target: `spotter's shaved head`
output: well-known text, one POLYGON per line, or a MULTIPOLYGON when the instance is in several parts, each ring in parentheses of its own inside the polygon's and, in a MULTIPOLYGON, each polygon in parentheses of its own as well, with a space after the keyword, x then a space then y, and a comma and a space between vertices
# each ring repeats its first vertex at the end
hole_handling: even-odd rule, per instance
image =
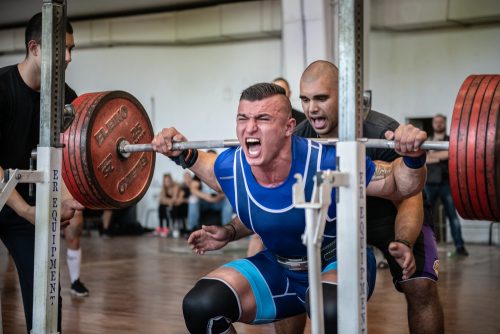
POLYGON ((322 60, 318 60, 310 64, 304 71, 301 77, 301 82, 307 83, 310 82, 315 81, 321 78, 331 80, 331 84, 334 88, 338 86, 338 69, 335 65, 330 62, 322 60))

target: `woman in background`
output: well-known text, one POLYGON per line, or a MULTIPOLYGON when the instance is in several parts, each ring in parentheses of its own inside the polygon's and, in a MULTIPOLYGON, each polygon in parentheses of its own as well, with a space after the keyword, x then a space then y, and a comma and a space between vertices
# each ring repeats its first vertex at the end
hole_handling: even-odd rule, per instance
POLYGON ((179 185, 173 181, 172 177, 169 173, 163 175, 163 183, 159 199, 159 226, 154 230, 154 235, 159 235, 163 237, 167 237, 172 226, 170 224, 171 212, 178 200, 179 194, 181 190, 179 185))

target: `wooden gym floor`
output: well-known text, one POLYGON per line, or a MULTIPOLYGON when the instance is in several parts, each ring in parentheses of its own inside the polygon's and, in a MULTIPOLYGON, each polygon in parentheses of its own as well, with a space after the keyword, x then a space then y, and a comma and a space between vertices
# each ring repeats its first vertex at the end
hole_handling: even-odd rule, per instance
MULTIPOLYGON (((83 260, 81 279, 91 291, 88 298, 71 298, 65 255, 61 256, 61 280, 63 299, 63 333, 70 334, 84 333, 88 334, 101 333, 113 334, 140 333, 155 334, 164 333, 175 334, 186 333, 182 316, 181 302, 184 295, 199 277, 229 260, 242 257, 246 248, 247 240, 234 243, 223 252, 202 256, 192 255, 183 239, 161 238, 144 235, 136 237, 116 237, 105 239, 95 236, 82 238, 83 260)), ((439 290, 445 314, 446 333, 500 333, 500 246, 467 245, 471 256, 464 258, 447 257, 447 252, 452 250, 452 246, 442 244, 439 248, 441 262, 439 290)), ((406 304, 403 295, 394 290, 389 270, 379 269, 377 275, 377 285, 373 296, 368 305, 368 333, 408 333, 406 321, 406 304)), ((23 309, 14 266, 2 244, 0 254, 0 283, 4 334, 25 333, 23 309)), ((238 333, 274 333, 272 325, 252 326, 237 324, 238 333)), ((61 254, 65 254, 65 244, 63 239, 61 254)))

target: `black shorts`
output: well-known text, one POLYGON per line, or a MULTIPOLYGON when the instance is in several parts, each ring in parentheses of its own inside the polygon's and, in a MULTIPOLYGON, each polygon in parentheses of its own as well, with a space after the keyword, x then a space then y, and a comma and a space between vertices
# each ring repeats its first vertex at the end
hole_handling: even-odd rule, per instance
MULTIPOLYGON (((413 247, 413 252, 416 263, 416 271, 412 277, 408 280, 423 278, 430 279, 434 281, 438 280, 439 259, 438 259, 436 239, 434 234, 433 225, 428 223, 430 218, 427 216, 422 227, 422 230, 413 247)), ((400 285, 402 281, 402 269, 396 261, 390 254, 388 250, 389 244, 395 239, 394 220, 392 216, 391 218, 372 220, 367 223, 367 243, 380 249, 383 253, 388 262, 395 286, 398 291, 402 291, 400 285)))
MULTIPOLYGON (((34 271, 35 226, 19 216, 9 207, 5 206, 0 212, 0 238, 8 250, 14 261, 17 271, 22 294, 23 304, 28 334, 32 328, 33 308, 33 293, 34 271)), ((62 301, 59 289, 58 322, 58 331, 61 332, 61 319, 62 301)))

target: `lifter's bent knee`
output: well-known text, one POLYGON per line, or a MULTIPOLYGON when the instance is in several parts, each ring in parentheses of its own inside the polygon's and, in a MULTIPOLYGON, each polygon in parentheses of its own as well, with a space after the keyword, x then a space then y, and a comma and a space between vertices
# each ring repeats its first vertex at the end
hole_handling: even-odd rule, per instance
POLYGON ((223 333, 227 331, 232 323, 238 320, 240 316, 240 307, 235 291, 225 283, 216 279, 205 279, 198 281, 194 287, 188 292, 183 301, 183 310, 185 322, 190 334, 223 333))
POLYGON ((304 313, 291 317, 283 319, 274 323, 275 334, 303 334, 307 321, 307 317, 305 313, 304 313))
MULTIPOLYGON (((332 283, 328 283, 322 282, 323 294, 323 305, 324 311, 325 333, 337 334, 337 285, 332 283)), ((310 312, 309 289, 306 294, 306 309, 309 316, 310 316, 310 312)))

